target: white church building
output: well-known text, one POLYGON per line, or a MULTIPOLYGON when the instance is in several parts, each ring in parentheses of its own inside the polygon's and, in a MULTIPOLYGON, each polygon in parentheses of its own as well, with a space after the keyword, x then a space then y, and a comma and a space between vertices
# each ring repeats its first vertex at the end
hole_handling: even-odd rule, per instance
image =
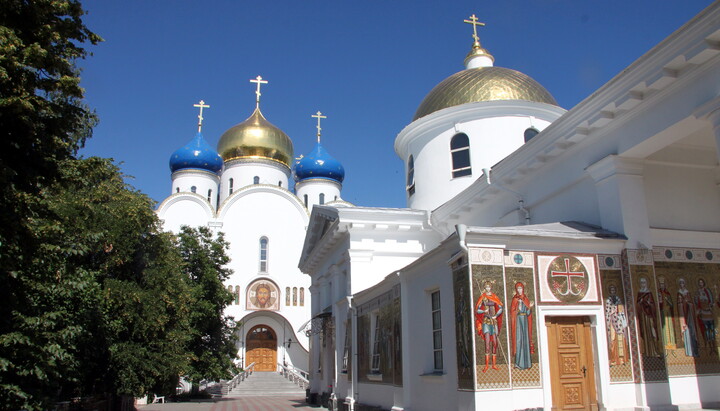
MULTIPOLYGON (((559 107, 550 93, 527 75, 495 65, 493 56, 482 47, 476 33, 463 70, 441 81, 420 104, 413 120, 396 136, 394 149, 407 168, 407 209, 313 206, 304 243, 287 245, 300 252, 299 268, 310 280, 293 279, 292 285, 307 287, 311 303, 310 352, 311 398, 337 409, 368 410, 670 409, 720 405, 720 164, 720 5, 717 1, 568 112, 559 107)), ((243 204, 224 194, 215 221, 232 222, 234 203, 243 204)), ((221 187, 226 187, 229 176, 247 175, 230 155, 226 160, 221 187)), ((282 200, 293 204, 302 218, 302 202, 288 194, 282 200)), ((256 255, 259 231, 246 242, 256 255)), ((205 200, 201 195, 176 194, 188 199, 205 200)), ((246 189, 271 190, 268 184, 246 189)), ((477 27, 475 16, 466 21, 477 27)))
MULTIPOLYGON (((248 119, 230 128, 221 136, 216 150, 209 145, 201 133, 203 109, 209 107, 202 101, 196 105, 200 110, 198 132, 190 142, 173 153, 170 159, 172 193, 158 207, 157 212, 167 231, 178 232, 182 226, 207 226, 218 232, 223 232, 229 244, 230 267, 234 272, 226 282, 227 290, 234 294, 234 301, 225 312, 240 323, 238 357, 241 366, 246 367, 253 363, 255 371, 275 371, 280 363, 302 370, 308 370, 308 338, 302 328, 310 317, 310 278, 300 272, 297 266, 311 209, 315 204, 350 205, 340 198, 344 171, 343 166, 325 151, 319 141, 320 129, 318 122, 318 143, 312 152, 296 161, 292 141, 286 134, 267 120, 260 111, 260 85, 268 83, 259 76, 253 82, 257 84, 255 109, 248 119), (292 180, 296 191, 290 191, 292 180)), ((318 112, 318 120, 325 117, 318 112)))

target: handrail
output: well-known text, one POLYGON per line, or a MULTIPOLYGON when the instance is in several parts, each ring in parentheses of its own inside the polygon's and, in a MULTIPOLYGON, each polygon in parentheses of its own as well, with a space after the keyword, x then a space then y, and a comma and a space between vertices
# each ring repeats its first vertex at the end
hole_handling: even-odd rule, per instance
POLYGON ((286 366, 282 364, 278 363, 278 372, 290 381, 298 385, 303 389, 307 389, 309 386, 309 375, 306 371, 296 368, 293 366, 286 366))
POLYGON ((239 385, 243 381, 254 372, 255 361, 254 363, 249 364, 246 368, 235 376, 226 384, 226 388, 224 394, 228 393, 239 385))

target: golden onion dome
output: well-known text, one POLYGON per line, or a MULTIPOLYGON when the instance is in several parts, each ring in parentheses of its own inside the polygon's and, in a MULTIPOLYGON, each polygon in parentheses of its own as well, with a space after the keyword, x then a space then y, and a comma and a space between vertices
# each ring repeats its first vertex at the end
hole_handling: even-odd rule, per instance
POLYGON ((248 119, 228 129, 220 138, 217 151, 225 161, 241 158, 255 158, 275 160, 284 164, 289 167, 294 153, 292 141, 285 133, 265 119, 265 118, 257 107, 248 119))
POLYGON ((515 70, 492 66, 472 68, 461 71, 452 75, 433 88, 424 99, 416 111, 413 121, 442 109, 467 103, 488 101, 509 100, 522 100, 557 105, 556 101, 550 93, 536 81, 530 77, 515 70))

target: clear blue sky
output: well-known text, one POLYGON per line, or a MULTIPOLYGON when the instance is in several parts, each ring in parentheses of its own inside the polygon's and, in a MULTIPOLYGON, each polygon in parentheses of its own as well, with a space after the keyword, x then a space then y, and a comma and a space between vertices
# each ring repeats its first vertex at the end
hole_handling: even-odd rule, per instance
POLYGON ((408 124, 424 96, 440 81, 463 68, 463 60, 472 45, 471 26, 461 22, 474 12, 487 26, 478 30, 483 46, 495 56, 495 64, 525 72, 546 87, 566 110, 573 107, 712 2, 708 0, 506 0, 498 1, 362 0, 279 0, 253 1, 127 0, 123 1, 86 1, 86 25, 105 39, 82 64, 87 103, 97 112, 100 122, 82 154, 114 158, 133 179, 129 182, 158 202, 170 194, 169 156, 196 134, 197 112, 193 105, 202 99, 212 107, 204 112, 203 134, 214 147, 224 131, 249 117, 255 105, 254 85, 248 81, 260 74, 270 83, 263 87, 261 108, 267 119, 291 136, 297 155, 309 152, 314 145, 316 120, 309 117, 320 109, 328 118, 323 121, 323 146, 346 167, 343 198, 361 206, 405 207, 403 164, 393 151, 394 137, 408 124))

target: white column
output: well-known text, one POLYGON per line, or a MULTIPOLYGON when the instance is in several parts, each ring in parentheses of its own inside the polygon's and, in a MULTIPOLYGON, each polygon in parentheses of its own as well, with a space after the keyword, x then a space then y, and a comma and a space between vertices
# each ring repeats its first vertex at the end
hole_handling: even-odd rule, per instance
POLYGON ((641 248, 640 242, 647 247, 651 247, 650 232, 643 178, 643 164, 642 160, 620 157, 616 155, 611 155, 586 168, 588 172, 595 181, 601 223, 603 228, 623 234, 628 238, 628 248, 641 248))
MULTIPOLYGON (((310 391, 313 393, 319 393, 320 383, 320 376, 318 372, 319 368, 320 355, 321 347, 319 338, 319 334, 314 332, 314 329, 310 337, 311 341, 310 348, 310 362, 308 371, 310 376, 310 391)), ((318 288, 314 285, 309 287, 309 289, 311 300, 311 314, 313 318, 321 312, 320 305, 320 295, 318 288)))

